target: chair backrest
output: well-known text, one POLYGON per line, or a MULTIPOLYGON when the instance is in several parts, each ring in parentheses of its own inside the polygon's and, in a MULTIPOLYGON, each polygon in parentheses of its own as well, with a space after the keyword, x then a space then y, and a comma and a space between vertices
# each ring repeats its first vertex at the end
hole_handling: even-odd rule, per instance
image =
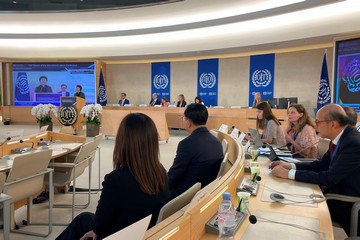
POLYGON ((319 138, 318 141, 319 141, 317 145, 318 153, 318 154, 317 158, 320 159, 322 158, 324 154, 328 151, 329 147, 330 140, 325 138, 319 138))
POLYGON ((162 207, 159 213, 156 225, 157 224, 163 220, 167 218, 184 207, 191 202, 191 200, 195 195, 201 188, 201 183, 197 182, 199 183, 196 183, 191 187, 183 193, 170 201, 162 207))
POLYGON ((91 140, 91 141, 84 143, 81 147, 74 161, 75 164, 78 164, 74 170, 75 171, 71 171, 71 174, 70 179, 73 179, 73 175, 74 173, 76 178, 77 177, 81 175, 89 164, 89 158, 91 158, 91 162, 92 162, 95 156, 96 147, 95 144, 95 140, 91 140))
POLYGON ((0 193, 3 192, 5 182, 6 178, 6 174, 4 172, 0 172, 0 193))
POLYGON ((14 158, 12 167, 10 171, 6 180, 4 188, 4 192, 12 197, 12 202, 15 202, 41 192, 44 184, 44 175, 51 159, 52 150, 47 149, 45 150, 36 151, 23 154, 19 155, 14 158))
POLYGON ((229 145, 227 140, 224 138, 222 141, 222 147, 224 156, 225 154, 228 150, 228 145, 229 145))
POLYGON ((221 163, 218 173, 217 178, 222 176, 227 172, 224 172, 225 168, 226 163, 227 165, 228 157, 229 153, 227 151, 224 156, 223 161, 221 163))
POLYGON ((218 132, 217 132, 214 130, 213 130, 208 131, 214 136, 217 138, 218 136, 218 132))
POLYGON ((98 147, 103 137, 103 135, 101 132, 100 134, 94 137, 95 147, 95 148, 99 148, 98 147))

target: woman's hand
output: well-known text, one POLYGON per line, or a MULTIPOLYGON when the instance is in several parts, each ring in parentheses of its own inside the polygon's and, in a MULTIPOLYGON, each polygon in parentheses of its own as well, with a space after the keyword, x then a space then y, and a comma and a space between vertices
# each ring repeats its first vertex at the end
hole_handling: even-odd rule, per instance
POLYGON ((86 240, 92 238, 92 240, 96 240, 97 239, 97 235, 94 231, 90 231, 84 234, 84 236, 79 240, 86 240))

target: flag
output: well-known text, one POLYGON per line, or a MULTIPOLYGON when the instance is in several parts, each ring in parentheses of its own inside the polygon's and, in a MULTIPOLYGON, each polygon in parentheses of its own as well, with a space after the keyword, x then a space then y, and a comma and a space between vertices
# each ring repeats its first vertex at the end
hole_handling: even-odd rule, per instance
POLYGON ((30 101, 30 91, 27 76, 26 72, 19 72, 17 76, 15 88, 15 97, 17 101, 30 101))
POLYGON ((97 103, 98 103, 103 106, 106 106, 107 102, 107 96, 104 81, 102 70, 101 68, 100 70, 100 74, 99 83, 98 92, 97 103))
POLYGON ((326 56, 326 52, 324 55, 321 73, 320 80, 320 84, 318 93, 317 106, 317 110, 329 103, 331 102, 331 96, 329 79, 327 65, 326 56))

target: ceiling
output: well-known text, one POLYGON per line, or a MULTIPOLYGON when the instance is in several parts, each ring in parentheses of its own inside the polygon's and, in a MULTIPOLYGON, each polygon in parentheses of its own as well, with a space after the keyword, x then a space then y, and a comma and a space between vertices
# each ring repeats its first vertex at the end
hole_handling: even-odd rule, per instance
POLYGON ((360 34, 360 5, 359 0, 230 0, 223 1, 214 0, 186 0, 152 6, 146 6, 134 8, 88 11, 54 12, 24 12, 0 13, 0 60, 4 61, 31 60, 75 60, 94 59, 103 60, 109 63, 144 61, 180 60, 216 56, 238 56, 268 52, 291 51, 303 49, 325 48, 331 47, 334 39, 360 34))
POLYGON ((147 6, 158 4, 180 1, 181 0, 0 0, 0 11, 9 11, 13 12, 15 11, 28 12, 57 11, 72 11, 95 10, 117 8, 117 9, 134 7, 147 6))

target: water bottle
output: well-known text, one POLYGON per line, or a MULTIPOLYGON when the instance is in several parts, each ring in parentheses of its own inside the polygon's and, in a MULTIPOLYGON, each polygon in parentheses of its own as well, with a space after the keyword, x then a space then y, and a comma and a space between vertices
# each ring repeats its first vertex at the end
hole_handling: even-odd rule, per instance
POLYGON ((234 239, 235 225, 235 215, 236 213, 231 201, 231 194, 228 192, 224 192, 222 198, 223 196, 223 199, 219 207, 218 214, 218 223, 219 233, 218 240, 227 240, 234 239))

